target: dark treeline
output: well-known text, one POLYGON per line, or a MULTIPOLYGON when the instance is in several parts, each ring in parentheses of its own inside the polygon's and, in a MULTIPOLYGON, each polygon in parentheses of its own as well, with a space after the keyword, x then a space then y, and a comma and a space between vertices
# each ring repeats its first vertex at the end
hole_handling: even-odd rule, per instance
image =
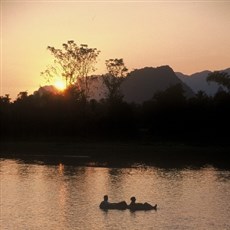
POLYGON ((74 90, 70 88, 59 94, 48 92, 42 94, 36 93, 29 95, 25 92, 20 93, 15 101, 11 102, 8 95, 0 97, 1 139, 32 139, 79 138, 94 139, 103 138, 123 140, 126 139, 144 139, 160 141, 166 140, 185 141, 194 141, 200 143, 228 143, 230 125, 229 121, 230 113, 230 93, 226 92, 219 92, 213 97, 209 97, 203 92, 199 92, 195 97, 188 99, 184 96, 181 85, 175 85, 164 91, 156 93, 151 100, 146 101, 141 104, 128 103, 124 102, 120 96, 118 100, 109 98, 98 101, 94 100, 87 100, 74 90))

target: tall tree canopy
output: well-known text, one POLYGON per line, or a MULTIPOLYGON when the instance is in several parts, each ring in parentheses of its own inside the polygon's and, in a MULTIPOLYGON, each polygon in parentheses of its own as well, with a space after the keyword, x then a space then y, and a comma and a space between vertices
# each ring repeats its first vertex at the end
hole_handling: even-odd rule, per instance
POLYGON ((213 81, 225 87, 230 91, 230 75, 226 72, 218 71, 214 71, 214 72, 209 74, 207 78, 207 80, 208 82, 213 81))
POLYGON ((82 44, 79 47, 72 39, 66 43, 64 43, 62 49, 57 49, 53 47, 49 46, 47 48, 51 53, 54 57, 54 64, 50 66, 41 74, 46 76, 48 80, 54 77, 60 76, 64 78, 66 83, 66 86, 77 85, 79 90, 86 96, 88 95, 89 91, 89 83, 90 79, 89 74, 95 71, 96 60, 100 52, 100 51, 95 48, 89 48, 88 45, 82 44))
POLYGON ((105 62, 107 70, 107 74, 103 75, 103 82, 107 89, 107 98, 111 101, 118 100, 122 99, 122 95, 120 91, 120 86, 127 74, 128 70, 125 66, 123 59, 110 59, 105 62))

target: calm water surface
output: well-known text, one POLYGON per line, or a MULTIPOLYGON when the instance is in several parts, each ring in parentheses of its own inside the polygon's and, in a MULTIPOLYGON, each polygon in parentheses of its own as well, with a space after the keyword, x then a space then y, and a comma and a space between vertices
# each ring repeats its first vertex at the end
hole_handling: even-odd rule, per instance
POLYGON ((60 230, 71 229, 166 229, 175 230, 188 229, 212 229, 225 230, 230 229, 230 171, 217 169, 210 166, 197 169, 189 168, 160 168, 137 164, 125 168, 66 165, 60 162, 54 165, 46 165, 41 162, 29 163, 18 160, 1 158, 0 162, 1 184, 1 205, 0 230, 11 229, 50 229, 60 230), (148 202, 152 204, 158 203, 158 211, 140 211, 132 213, 128 210, 121 211, 117 210, 102 211, 98 207, 104 194, 108 194, 111 202, 126 200, 128 203, 131 196, 136 196, 138 202, 148 202))

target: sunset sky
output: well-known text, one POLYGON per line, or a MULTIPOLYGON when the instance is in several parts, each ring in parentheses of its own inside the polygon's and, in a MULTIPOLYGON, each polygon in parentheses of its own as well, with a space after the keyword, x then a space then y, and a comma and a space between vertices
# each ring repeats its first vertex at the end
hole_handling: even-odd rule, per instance
POLYGON ((19 92, 24 91, 31 93, 43 85, 47 84, 45 80, 40 74, 53 60, 51 55, 47 49, 48 45, 58 48, 62 48, 62 43, 73 40, 78 44, 86 44, 101 51, 98 61, 96 74, 105 72, 105 60, 112 58, 123 58, 126 65, 130 71, 136 68, 141 68, 147 66, 154 66, 169 65, 176 71, 190 74, 204 70, 218 70, 230 67, 230 1, 51 1, 34 0, 21 1, 1 0, 1 95, 9 94, 13 100, 19 92))

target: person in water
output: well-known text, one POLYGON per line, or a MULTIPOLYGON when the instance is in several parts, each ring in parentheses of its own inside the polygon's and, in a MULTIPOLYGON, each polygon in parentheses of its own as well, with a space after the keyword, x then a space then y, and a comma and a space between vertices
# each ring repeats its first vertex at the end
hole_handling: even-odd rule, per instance
POLYGON ((146 202, 144 203, 136 203, 136 198, 134 197, 132 197, 130 198, 131 202, 128 207, 129 209, 134 211, 137 210, 150 210, 155 209, 156 211, 157 207, 157 203, 155 206, 153 206, 150 204, 146 202))
POLYGON ((108 195, 104 195, 103 201, 101 202, 99 206, 101 209, 105 209, 108 208, 108 207, 110 203, 108 201, 108 195))
POLYGON ((115 209, 124 210, 128 208, 128 206, 126 202, 124 201, 123 201, 116 203, 112 203, 108 202, 108 195, 106 195, 105 194, 104 199, 100 204, 99 206, 100 208, 105 210, 110 209, 115 209))

